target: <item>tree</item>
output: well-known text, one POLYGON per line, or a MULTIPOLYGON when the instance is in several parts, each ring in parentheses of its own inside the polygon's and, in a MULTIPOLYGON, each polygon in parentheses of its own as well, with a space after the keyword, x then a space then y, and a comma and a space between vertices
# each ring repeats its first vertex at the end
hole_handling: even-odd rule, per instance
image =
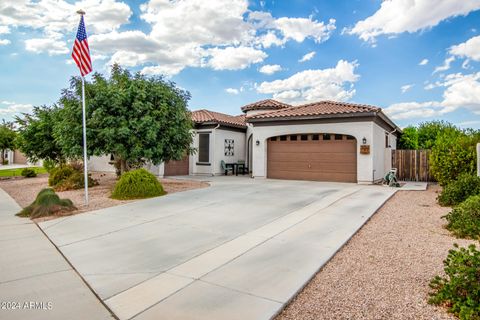
POLYGON ((17 141, 19 149, 23 152, 30 161, 36 162, 40 159, 52 161, 56 163, 63 163, 66 159, 61 147, 53 136, 54 125, 58 119, 59 109, 57 106, 50 107, 44 106, 38 106, 33 109, 32 114, 26 114, 22 117, 17 117, 16 120, 19 126, 17 141))
POLYGON ((417 129, 418 135, 418 149, 432 149, 436 142, 438 136, 448 132, 452 133, 460 131, 457 127, 450 123, 445 121, 432 121, 426 122, 420 124, 417 129))
MULTIPOLYGON (((190 152, 192 122, 187 106, 190 97, 189 93, 176 87, 174 83, 165 81, 160 77, 147 77, 139 73, 133 74, 117 65, 113 65, 109 79, 98 73, 93 74, 93 82, 85 84, 86 98, 87 137, 88 155, 114 155, 115 159, 119 161, 121 173, 149 161, 155 164, 171 160, 180 160, 185 156, 185 152, 190 152)), ((80 78, 72 78, 70 88, 64 90, 60 102, 61 107, 60 120, 55 127, 55 137, 69 157, 78 158, 82 156, 81 83, 80 78)))
POLYGON ((5 152, 8 150, 14 150, 15 148, 15 140, 16 134, 14 130, 13 129, 13 124, 8 122, 4 122, 6 121, 4 119, 0 125, 0 145, 1 159, 1 163, 2 165, 5 161, 5 152))
POLYGON ((418 132, 416 127, 412 126, 407 126, 409 127, 404 128, 399 141, 399 149, 403 149, 414 150, 418 149, 418 132))

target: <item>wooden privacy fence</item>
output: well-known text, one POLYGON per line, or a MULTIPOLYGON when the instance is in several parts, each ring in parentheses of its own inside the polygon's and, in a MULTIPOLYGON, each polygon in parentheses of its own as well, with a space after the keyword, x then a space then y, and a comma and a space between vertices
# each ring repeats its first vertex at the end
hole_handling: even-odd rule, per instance
POLYGON ((430 150, 392 150, 392 168, 397 168, 397 179, 405 181, 435 181, 435 180, 431 172, 429 162, 430 150))

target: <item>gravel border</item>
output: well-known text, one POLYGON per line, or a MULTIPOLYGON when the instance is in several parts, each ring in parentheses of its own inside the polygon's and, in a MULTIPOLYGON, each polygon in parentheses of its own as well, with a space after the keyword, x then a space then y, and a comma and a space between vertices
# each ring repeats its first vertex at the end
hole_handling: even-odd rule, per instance
POLYGON ((312 280, 286 308, 277 316, 275 320, 301 319, 457 319, 442 308, 428 304, 429 282, 435 275, 443 273, 443 261, 455 242, 464 247, 474 241, 453 238, 443 227, 445 221, 440 218, 451 210, 440 206, 436 202, 436 197, 439 190, 439 186, 432 186, 426 191, 398 191, 345 246, 322 268, 312 280))

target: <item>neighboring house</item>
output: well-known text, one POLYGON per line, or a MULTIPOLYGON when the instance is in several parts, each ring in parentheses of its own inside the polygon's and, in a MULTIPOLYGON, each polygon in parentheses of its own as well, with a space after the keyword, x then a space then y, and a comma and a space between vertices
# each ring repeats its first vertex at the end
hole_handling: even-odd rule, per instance
POLYGON ((5 159, 8 160, 8 164, 30 164, 24 154, 18 150, 7 150, 5 155, 5 159))
MULTIPOLYGON (((233 116, 207 110, 192 111, 192 119, 195 123, 193 147, 197 152, 180 161, 173 161, 148 168, 157 175, 218 175, 223 174, 221 162, 234 163, 240 160, 245 162, 253 178, 265 178, 370 183, 380 180, 391 167, 391 149, 396 149, 396 143, 400 130, 378 107, 341 102, 325 101, 297 106, 293 106, 270 99, 267 99, 241 107, 245 115, 233 116)), ((105 171, 105 159, 92 158, 89 165, 92 170, 105 171)))

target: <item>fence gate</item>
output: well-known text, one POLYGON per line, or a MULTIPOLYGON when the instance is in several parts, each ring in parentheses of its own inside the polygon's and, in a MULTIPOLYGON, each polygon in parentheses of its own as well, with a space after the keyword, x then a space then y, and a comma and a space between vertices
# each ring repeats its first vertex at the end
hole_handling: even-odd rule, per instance
POLYGON ((405 181, 436 181, 430 171, 429 158, 431 150, 392 150, 392 167, 397 169, 397 179, 405 181))

